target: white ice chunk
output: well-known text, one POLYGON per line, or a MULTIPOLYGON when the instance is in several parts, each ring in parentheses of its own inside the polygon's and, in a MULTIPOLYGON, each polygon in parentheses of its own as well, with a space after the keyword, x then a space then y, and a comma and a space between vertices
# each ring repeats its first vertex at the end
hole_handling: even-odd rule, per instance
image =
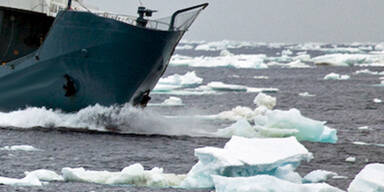
POLYGON ((314 95, 307 92, 301 92, 303 93, 299 93, 298 95, 304 97, 313 97, 317 95, 314 95))
POLYGON ((13 146, 7 146, 0 148, 0 150, 15 151, 41 151, 41 149, 36 148, 30 145, 15 145, 13 146))
POLYGON ((21 179, 10 178, 4 177, 0 177, 0 184, 6 185, 19 186, 42 186, 42 184, 38 178, 34 175, 32 174, 28 174, 27 176, 21 179))
POLYGON ((185 177, 185 175, 181 175, 169 174, 163 173, 163 169, 155 167, 151 170, 145 170, 141 164, 135 164, 125 168, 120 172, 98 171, 89 171, 82 168, 63 168, 62 171, 63 176, 66 181, 70 181, 87 182, 103 184, 123 184, 140 186, 157 187, 174 187, 179 186, 181 182, 185 177))
POLYGON ((351 157, 348 157, 344 160, 347 162, 351 162, 352 163, 356 162, 356 157, 349 156, 351 157))
POLYGON ((368 130, 369 128, 369 126, 362 126, 357 128, 360 130, 368 130))
POLYGON ((368 164, 359 172, 349 186, 348 191, 351 192, 380 192, 384 191, 384 164, 368 164))
POLYGON ((375 98, 373 100, 374 103, 382 103, 383 101, 381 99, 375 98))
POLYGON ((247 91, 247 87, 246 86, 230 84, 226 84, 222 82, 213 81, 213 82, 208 83, 207 86, 212 89, 218 91, 242 91, 246 92, 247 91))
POLYGON ((283 129, 291 129, 299 131, 295 135, 299 140, 303 140, 317 142, 326 142, 335 143, 337 140, 336 130, 330 128, 324 125, 325 122, 318 121, 310 119, 301 115, 300 111, 296 109, 291 109, 288 111, 283 111, 279 110, 269 111, 266 114, 266 119, 267 117, 266 123, 260 122, 255 121, 255 124, 266 128, 283 129))
POLYGON ((159 103, 150 103, 149 106, 180 106, 184 105, 182 99, 178 97, 169 97, 169 98, 164 101, 165 102, 159 103))
POLYGON ((259 135, 258 133, 252 125, 245 119, 240 119, 229 127, 223 129, 219 129, 216 133, 217 136, 223 137, 240 136, 250 138, 258 137, 259 135))
POLYGON ((199 44, 194 50, 213 51, 223 50, 231 48, 239 48, 244 47, 251 46, 253 45, 249 42, 232 41, 226 40, 221 40, 223 41, 218 41, 203 43, 199 44))
POLYGON ((236 178, 231 177, 213 176, 214 183, 216 192, 342 192, 342 190, 336 188, 324 183, 316 184, 300 184, 294 183, 287 181, 268 175, 259 175, 251 177, 234 177, 236 178))
POLYGON ((250 139, 234 136, 223 148, 207 147, 195 149, 195 154, 199 160, 198 162, 189 172, 186 179, 182 183, 181 187, 194 188, 212 188, 214 185, 211 175, 217 175, 233 177, 248 176, 252 176, 262 174, 276 175, 276 169, 283 166, 290 165, 297 167, 303 159, 309 161, 312 157, 311 153, 293 137, 286 138, 260 139, 255 138, 250 139))
POLYGON ((203 83, 203 79, 197 76, 194 70, 190 72, 185 73, 187 74, 182 75, 176 74, 163 78, 161 78, 156 86, 155 85, 154 91, 167 91, 179 88, 186 87, 195 87, 203 83))
POLYGON ((258 106, 264 106, 268 108, 269 109, 273 109, 276 104, 276 98, 263 93, 259 93, 255 98, 253 102, 258 106))
POLYGON ((324 55, 313 58, 312 57, 312 62, 319 65, 324 65, 345 66, 352 66, 365 64, 369 66, 369 65, 373 65, 376 63, 381 63, 384 61, 384 57, 383 55, 379 55, 359 54, 331 54, 327 55, 324 55))
POLYGON ((327 74, 324 78, 326 80, 346 80, 350 79, 350 76, 348 75, 342 75, 335 73, 329 73, 331 74, 327 74))
POLYGON ((32 175, 39 179, 41 181, 63 181, 64 179, 63 177, 59 175, 55 172, 50 170, 43 169, 39 169, 31 172, 25 172, 25 175, 28 176, 32 175))
POLYGON ((309 173, 305 176, 304 175, 303 182, 306 183, 316 183, 325 182, 327 179, 332 178, 338 174, 334 172, 323 170, 316 170, 309 173))

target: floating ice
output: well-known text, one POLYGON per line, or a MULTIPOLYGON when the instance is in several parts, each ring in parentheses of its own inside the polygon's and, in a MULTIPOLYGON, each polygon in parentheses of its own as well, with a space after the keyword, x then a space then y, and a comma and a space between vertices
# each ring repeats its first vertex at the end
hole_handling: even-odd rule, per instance
POLYGON ((362 126, 357 128, 360 130, 368 130, 369 128, 369 126, 362 126))
POLYGON ((219 41, 213 42, 203 43, 199 45, 194 49, 196 50, 211 51, 215 51, 229 49, 245 47, 253 45, 249 42, 242 42, 236 41, 222 40, 224 41, 219 41))
POLYGON ((120 172, 98 171, 89 171, 82 168, 63 168, 62 171, 63 176, 66 181, 71 181, 86 182, 104 184, 122 184, 139 186, 160 187, 174 187, 179 186, 182 181, 185 177, 185 175, 181 175, 169 174, 163 173, 163 169, 156 167, 150 170, 144 170, 144 167, 140 164, 134 164, 130 166, 125 168, 120 172))
POLYGON ((0 150, 15 151, 41 151, 41 149, 38 149, 30 145, 15 145, 13 146, 7 146, 0 148, 0 150))
POLYGON ((372 102, 377 103, 382 103, 382 100, 377 98, 376 98, 372 100, 374 101, 372 102))
POLYGON ((49 170, 44 169, 40 169, 30 172, 25 172, 26 177, 27 176, 32 175, 37 178, 41 181, 64 181, 64 178, 56 173, 56 172, 49 170))
POLYGON ((34 175, 30 174, 25 177, 21 179, 10 178, 4 177, 0 177, 0 184, 4 185, 21 186, 42 186, 42 184, 38 178, 34 175))
POLYGON ((299 93, 298 95, 304 97, 313 97, 317 95, 314 95, 307 92, 301 92, 303 93, 299 93))
POLYGON ((384 144, 374 143, 368 143, 359 141, 356 141, 352 143, 356 145, 360 145, 373 146, 384 147, 384 144))
POLYGON ((154 103, 150 103, 149 106, 180 106, 184 105, 182 99, 177 97, 170 97, 167 99, 162 103, 158 104, 154 103))
POLYGON ((371 71, 368 69, 362 69, 364 70, 359 70, 354 73, 357 74, 364 74, 379 75, 384 75, 384 72, 372 71, 371 71))
POLYGON ((246 137, 280 137, 295 136, 297 139, 316 142, 337 143, 337 131, 324 125, 327 122, 318 121, 302 116, 299 110, 295 109, 290 109, 289 111, 275 110, 271 110, 276 103, 276 99, 262 93, 259 93, 254 102, 259 106, 254 110, 248 107, 238 106, 230 111, 225 111, 210 117, 213 118, 236 121, 238 121, 231 126, 223 129, 219 129, 216 133, 217 136, 224 137, 229 137, 236 135, 246 137), (249 121, 255 123, 252 125, 244 121, 249 121))
POLYGON ((323 170, 316 170, 309 173, 305 176, 304 175, 303 182, 306 183, 317 183, 324 182, 328 179, 338 175, 337 173, 329 171, 323 170))
POLYGON ((217 192, 300 192, 342 192, 342 190, 331 186, 325 183, 315 184, 302 184, 294 183, 284 180, 268 175, 260 175, 249 177, 226 177, 214 175, 213 179, 216 191, 217 192))
POLYGON ((187 87, 195 87, 203 83, 203 79, 197 76, 194 70, 183 75, 176 74, 163 78, 161 78, 156 86, 155 85, 154 91, 169 91, 180 88, 187 87))
POLYGON ((276 98, 273 97, 263 93, 259 93, 255 98, 253 102, 258 106, 264 106, 268 108, 269 109, 273 109, 275 107, 276 103, 276 98))
POLYGON ((298 166, 303 159, 309 161, 312 157, 311 153, 293 137, 286 138, 260 139, 256 138, 250 139, 234 136, 223 148, 207 147, 195 149, 195 155, 198 157, 199 161, 189 172, 186 178, 181 185, 182 187, 191 188, 213 188, 214 184, 212 179, 212 175, 218 175, 232 177, 252 176, 262 174, 276 175, 277 168, 289 165, 292 165, 294 168, 298 166))
POLYGON ((349 192, 380 192, 384 191, 384 164, 368 164, 361 170, 355 178, 350 185, 348 189, 349 192))
POLYGON ((238 122, 229 127, 222 129, 220 129, 216 132, 217 136, 228 137, 241 133, 240 136, 253 137, 280 137, 295 136, 297 139, 302 140, 315 142, 336 143, 337 141, 337 131, 324 125, 326 123, 310 119, 301 115, 300 111, 296 109, 292 109, 288 111, 274 110, 273 111, 265 110, 265 114, 262 112, 253 111, 248 108, 237 107, 236 110, 228 112, 223 112, 219 114, 220 118, 237 118, 238 122), (245 124, 244 120, 240 120, 245 117, 250 120, 254 116, 254 127, 249 124, 245 124), (237 116, 230 116, 234 114, 237 116))
POLYGON ((193 57, 177 55, 173 56, 170 62, 170 65, 175 66, 179 66, 202 67, 228 67, 241 68, 264 69, 269 67, 263 62, 267 55, 258 55, 223 55, 216 57, 193 57))
POLYGON ((259 93, 265 91, 272 92, 276 92, 279 90, 275 88, 259 88, 249 87, 241 85, 231 84, 226 84, 222 82, 214 81, 209 83, 205 86, 201 86, 197 88, 196 87, 196 91, 205 91, 226 92, 231 91, 240 92, 259 93))
POLYGON ((350 156, 352 157, 348 157, 344 160, 347 162, 351 162, 352 163, 356 162, 356 157, 354 157, 350 156))
POLYGON ((207 86, 213 90, 222 91, 242 91, 246 92, 247 91, 247 87, 246 86, 230 84, 226 84, 222 82, 218 82, 214 81, 215 82, 210 82, 207 86))
POLYGON ((312 62, 319 65, 324 65, 343 66, 357 66, 355 65, 364 66, 382 66, 384 62, 384 55, 376 54, 330 54, 328 55, 324 55, 313 58, 312 57, 312 62))
POLYGON ((348 75, 342 75, 335 73, 329 73, 331 74, 327 74, 324 78, 326 80, 347 80, 351 77, 348 75))
POLYGON ((190 50, 194 48, 195 47, 189 44, 179 44, 176 48, 176 50, 190 50))

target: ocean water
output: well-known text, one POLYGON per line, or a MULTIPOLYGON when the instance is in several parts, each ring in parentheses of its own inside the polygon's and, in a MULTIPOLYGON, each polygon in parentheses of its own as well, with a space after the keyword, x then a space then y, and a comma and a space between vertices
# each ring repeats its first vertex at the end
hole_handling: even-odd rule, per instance
MULTIPOLYGON (((295 107, 306 117, 327 122, 327 126, 334 128, 338 131, 338 142, 334 144, 302 142, 314 156, 313 160, 298 167, 298 171, 302 176, 314 170, 321 169, 335 172, 344 177, 337 179, 330 179, 326 182, 345 191, 354 177, 367 163, 384 163, 384 125, 384 103, 379 101, 384 99, 384 45, 371 43, 356 43, 335 45, 318 43, 296 44, 276 44, 226 41, 215 42, 203 42, 183 41, 177 50, 163 78, 174 76, 151 94, 151 104, 144 110, 129 107, 91 106, 77 113, 69 114, 58 111, 41 108, 30 108, 8 113, 0 113, 0 147, 16 145, 30 145, 41 150, 35 151, 14 151, 0 150, 0 176, 16 178, 24 178, 24 172, 39 169, 48 169, 60 173, 63 167, 83 167, 90 170, 120 171, 124 167, 140 162, 145 168, 162 167, 166 173, 186 174, 197 161, 193 149, 205 146, 214 146, 221 147, 229 140, 211 135, 215 130, 229 126, 234 122, 226 120, 202 118, 235 108, 237 106, 256 107, 253 100, 260 90, 278 99, 275 109, 288 110, 295 107), (350 76, 344 80, 325 80, 324 77, 331 73, 350 76), (171 96, 180 98, 176 105, 162 103, 171 96), (196 76, 182 76, 193 70, 196 76), (356 162, 345 161, 349 157, 356 157, 356 162), (216 86, 211 82, 221 82, 222 86, 216 86)), ((51 182, 41 187, 21 187, 0 185, 0 191, 211 191, 205 190, 164 189, 116 185, 104 185, 74 182, 51 182)))

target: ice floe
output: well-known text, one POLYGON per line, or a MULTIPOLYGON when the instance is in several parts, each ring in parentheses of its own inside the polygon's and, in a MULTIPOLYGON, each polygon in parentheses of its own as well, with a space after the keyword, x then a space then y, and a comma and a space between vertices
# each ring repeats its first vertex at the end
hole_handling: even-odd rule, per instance
POLYGON ((368 69, 362 69, 364 70, 359 70, 354 73, 357 74, 364 74, 379 75, 384 75, 384 72, 372 71, 368 69))
POLYGON ((0 184, 6 185, 19 186, 41 186, 43 185, 45 181, 63 181, 63 177, 52 171, 44 169, 40 169, 30 172, 25 172, 25 177, 21 179, 12 178, 4 177, 0 177, 0 184))
POLYGON ((350 79, 350 76, 348 75, 342 75, 335 73, 329 73, 331 74, 327 74, 324 78, 324 80, 346 80, 350 79))
POLYGON ((140 186, 157 187, 174 187, 179 186, 182 181, 185 177, 185 175, 179 175, 163 173, 163 169, 156 167, 150 170, 144 170, 144 167, 140 164, 137 163, 125 168, 121 172, 98 171, 94 171, 86 170, 83 168, 63 168, 62 173, 65 181, 69 181, 86 182, 104 184, 119 184, 140 186))
POLYGON ((260 175, 249 177, 228 177, 218 176, 214 175, 213 178, 215 187, 217 192, 296 192, 300 191, 304 192, 342 192, 342 190, 331 186, 325 183, 309 184, 302 184, 294 183, 268 175, 260 175))
POLYGON ((149 103, 148 106, 180 106, 184 105, 182 99, 178 97, 174 97, 172 96, 170 97, 162 102, 163 103, 149 103))
POLYGON ((347 162, 353 163, 356 162, 356 157, 351 156, 349 157, 348 157, 344 160, 347 162))
POLYGON ((382 103, 383 101, 381 99, 375 98, 373 100, 374 103, 382 103))
POLYGON ((153 91, 157 91, 159 92, 164 91, 168 91, 180 88, 193 87, 199 86, 203 81, 203 79, 197 76, 194 70, 183 75, 176 74, 163 78, 160 79, 158 83, 155 87, 153 91))
POLYGON ((355 177, 351 184, 349 186, 348 191, 351 192, 380 192, 384 191, 384 164, 380 164, 376 163, 377 164, 369 164, 364 167, 355 177))
POLYGON ((216 51, 228 49, 238 48, 252 46, 252 43, 248 42, 235 41, 223 40, 224 41, 219 41, 203 43, 199 44, 195 49, 195 50, 210 51, 216 51))
POLYGON ((301 92, 303 93, 299 93, 298 95, 304 97, 313 97, 317 95, 311 94, 308 92, 301 92))
POLYGON ((260 54, 258 55, 223 55, 216 57, 193 57, 177 55, 174 55, 171 60, 170 63, 171 66, 179 66, 202 67, 228 67, 241 68, 264 69, 269 67, 263 62, 267 55, 260 54))
POLYGON ((276 99, 263 93, 259 93, 256 97, 254 101, 258 106, 257 108, 253 110, 248 107, 238 106, 229 111, 225 111, 218 114, 209 116, 206 118, 228 120, 237 122, 230 126, 222 129, 218 129, 215 134, 220 137, 230 137, 234 135, 246 137, 281 137, 294 136, 298 139, 308 141, 316 142, 337 143, 337 131, 329 127, 325 126, 325 122, 314 120, 303 116, 300 111, 294 108, 287 111, 279 110, 272 110, 276 103, 276 99))
POLYGON ((276 138, 262 139, 256 138, 250 139, 234 136, 226 144, 224 148, 208 147, 195 149, 195 154, 199 160, 188 173, 186 178, 180 186, 188 188, 214 188, 214 183, 212 177, 213 175, 217 175, 231 177, 246 177, 264 174, 276 176, 278 168, 290 165, 294 168, 298 166, 302 160, 309 161, 312 157, 311 153, 293 137, 285 138, 276 138))
POLYGON ((318 65, 322 65, 343 66, 384 66, 384 55, 380 54, 329 54, 320 56, 311 59, 312 62, 318 65))
POLYGON ((255 98, 253 102, 255 103, 253 104, 255 104, 260 107, 260 106, 264 106, 268 108, 269 109, 273 109, 275 107, 276 103, 276 98, 263 93, 259 93, 255 98))
POLYGON ((309 173, 305 176, 304 175, 303 182, 306 183, 318 183, 327 181, 327 179, 332 178, 335 176, 339 175, 338 174, 334 172, 323 170, 315 170, 309 173))
POLYGON ((12 146, 7 146, 0 148, 0 150, 15 151, 41 151, 41 149, 36 148, 30 145, 14 145, 12 146))

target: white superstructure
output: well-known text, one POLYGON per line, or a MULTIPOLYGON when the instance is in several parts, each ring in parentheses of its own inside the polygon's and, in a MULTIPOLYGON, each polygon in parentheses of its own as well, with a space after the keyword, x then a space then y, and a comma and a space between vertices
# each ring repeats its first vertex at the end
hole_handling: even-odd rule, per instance
MULTIPOLYGON (((35 12, 44 13, 50 16, 56 16, 57 13, 61 10, 66 8, 68 3, 68 0, 0 0, 0 6, 13 8, 31 11, 35 12)), ((72 3, 72 9, 86 11, 86 8, 82 6, 82 0, 73 0, 72 3)))

